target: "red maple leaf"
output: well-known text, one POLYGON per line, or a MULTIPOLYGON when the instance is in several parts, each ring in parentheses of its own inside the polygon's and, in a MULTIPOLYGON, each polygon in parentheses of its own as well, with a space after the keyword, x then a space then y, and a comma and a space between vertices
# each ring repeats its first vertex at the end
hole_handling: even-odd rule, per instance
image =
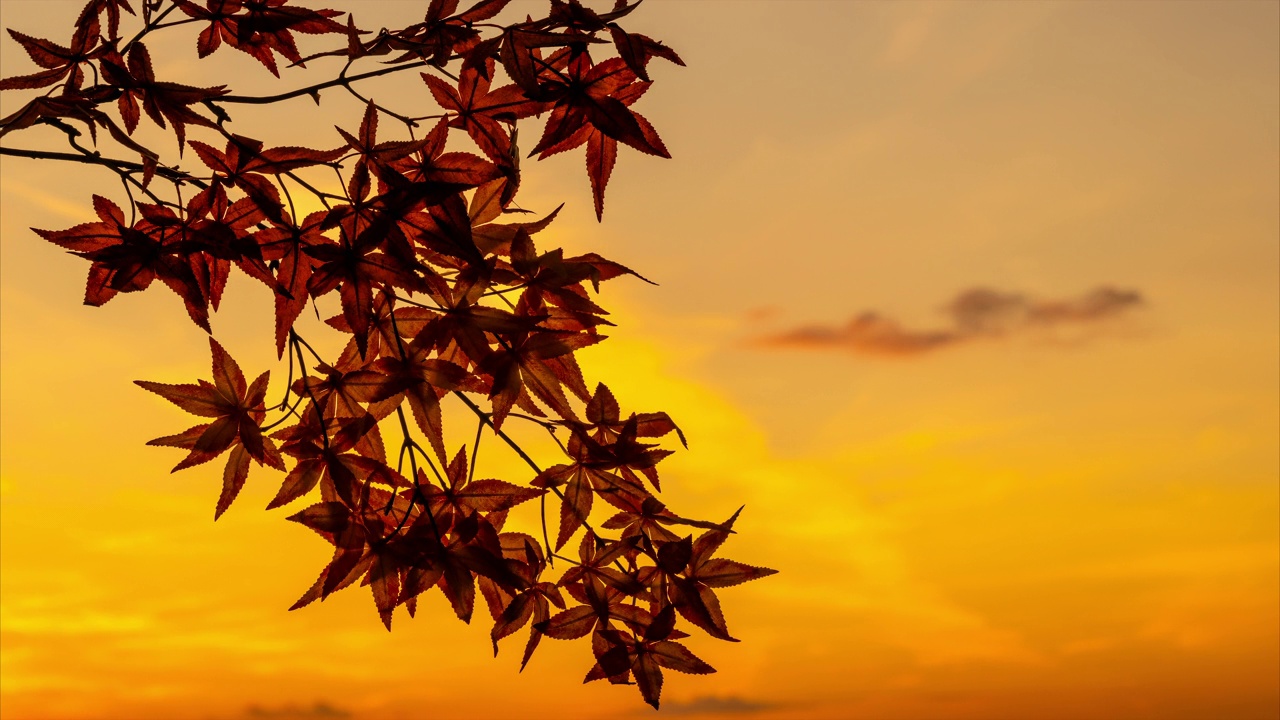
POLYGON ((446 486, 442 489, 426 482, 425 473, 421 476, 419 485, 425 488, 432 511, 438 513, 446 511, 463 515, 479 512, 494 512, 503 511, 542 495, 546 490, 530 487, 523 487, 495 479, 472 480, 469 472, 465 446, 458 451, 446 469, 446 486))
POLYGON ((300 412, 301 422, 276 432, 271 436, 282 440, 281 452, 297 459, 297 463, 284 479, 277 494, 268 505, 268 509, 283 506, 307 494, 320 485, 324 499, 340 499, 352 508, 358 504, 357 498, 375 482, 391 488, 409 486, 409 482, 385 464, 380 443, 363 442, 376 426, 376 419, 367 414, 351 418, 320 418, 315 405, 309 404, 300 412))
POLYGON ((431 350, 427 344, 416 339, 403 347, 403 353, 385 357, 374 363, 373 368, 383 376, 381 386, 369 395, 372 401, 380 401, 399 396, 407 397, 417 423, 443 463, 445 456, 440 398, 446 393, 460 388, 468 374, 465 369, 452 362, 431 356, 431 350))
POLYGON ((541 113, 546 107, 545 103, 530 101, 516 84, 507 85, 496 90, 490 89, 495 63, 489 58, 482 73, 479 67, 466 66, 460 74, 457 88, 428 73, 421 74, 436 101, 451 117, 449 126, 466 130, 478 146, 495 162, 510 162, 512 153, 511 135, 501 124, 541 113))
POLYGON ((40 236, 92 261, 86 287, 85 304, 95 306, 103 305, 118 293, 145 290, 157 277, 182 298, 193 321, 208 332, 208 299, 190 264, 183 234, 170 229, 180 223, 177 216, 166 208, 141 203, 137 205, 142 217, 130 226, 119 207, 105 198, 94 196, 94 203, 100 222, 82 224, 63 231, 33 230, 40 236))
POLYGON ((198 416, 215 418, 213 422, 193 427, 177 435, 158 438, 147 444, 189 449, 190 453, 173 470, 179 470, 209 461, 227 450, 232 449, 224 474, 223 488, 215 513, 215 520, 228 508, 241 489, 248 475, 248 458, 280 470, 285 467, 273 441, 262 434, 261 424, 265 416, 264 400, 270 372, 265 372, 248 385, 238 365, 216 340, 210 338, 212 357, 213 383, 199 379, 196 384, 167 384, 138 380, 136 384, 168 400, 183 409, 198 416))
POLYGON ((76 27, 82 27, 94 19, 100 19, 101 14, 106 12, 108 20, 108 38, 113 40, 119 38, 119 29, 120 13, 122 9, 132 15, 137 15, 128 0, 90 0, 83 9, 76 22, 76 27))
POLYGON ((516 571, 528 580, 528 585, 522 590, 507 590, 488 578, 481 578, 479 585, 489 605, 494 624, 490 633, 496 657, 498 650, 498 641, 516 632, 532 621, 532 625, 522 658, 521 670, 527 665, 544 634, 537 627, 550 619, 550 608, 553 604, 561 610, 567 609, 557 584, 538 580, 547 565, 541 547, 533 537, 523 533, 506 532, 498 536, 507 562, 515 562, 516 571))
POLYGON ((65 47, 44 39, 29 36, 12 29, 8 29, 10 36, 19 43, 35 63, 45 69, 32 75, 10 77, 0 81, 0 90, 31 89, 46 87, 67 78, 70 88, 77 89, 83 84, 84 72, 82 65, 103 54, 107 48, 100 44, 100 27, 96 16, 91 16, 78 23, 69 46, 65 47))
MULTIPOLYGON (((628 137, 636 130, 644 141, 640 146, 591 122, 585 112, 573 114, 571 105, 559 116, 553 111, 542 140, 533 152, 537 152, 540 159, 587 144, 586 163, 598 220, 602 219, 605 189, 616 162, 618 141, 622 140, 646 153, 666 157, 671 157, 656 130, 641 114, 625 109, 634 104, 647 90, 651 83, 627 81, 608 91, 606 100, 619 103, 629 116, 632 123, 626 123, 628 137)), ((627 116, 619 114, 618 105, 608 104, 613 116, 619 118, 627 116)), ((625 77, 624 73, 618 72, 618 64, 614 63, 612 67, 616 74, 625 77)), ((606 89, 619 80, 615 75, 614 83, 604 84, 606 89)), ((606 66, 611 60, 592 69, 606 66)))
POLYGON ((382 288, 395 286, 414 288, 419 286, 413 267, 406 267, 402 259, 382 251, 380 245, 386 242, 386 237, 360 230, 356 219, 350 216, 342 221, 339 242, 328 241, 307 246, 302 250, 316 262, 313 272, 306 285, 312 297, 319 297, 337 289, 339 293, 344 319, 355 335, 356 342, 362 356, 367 357, 368 332, 373 315, 375 297, 382 288))
POLYGON ((587 675, 585 681, 608 678, 614 682, 624 682, 629 674, 633 676, 644 700, 657 710, 663 683, 662 667, 689 674, 714 674, 715 669, 697 657, 683 645, 667 638, 676 637, 674 609, 669 606, 657 614, 639 635, 629 635, 613 630, 599 634, 606 642, 596 644, 596 649, 605 649, 597 657, 597 663, 587 675))
POLYGON ((204 8, 189 0, 178 0, 178 5, 189 17, 210 22, 198 37, 198 54, 203 58, 215 51, 223 42, 255 58, 277 77, 279 73, 273 51, 299 66, 304 65, 292 34, 298 32, 309 34, 345 33, 347 28, 331 19, 344 13, 330 9, 315 10, 294 6, 286 6, 287 0, 206 0, 204 8))
POLYGON ((261 141, 234 134, 229 136, 225 151, 220 151, 204 143, 192 140, 188 143, 207 166, 214 171, 215 182, 237 186, 253 199, 268 218, 280 221, 284 216, 279 192, 266 176, 333 161, 345 154, 346 147, 323 151, 291 146, 266 149, 261 141))
MULTIPOLYGON (((711 557, 727 538, 739 513, 735 513, 720 529, 708 530, 691 543, 687 552, 670 557, 662 569, 673 576, 668 587, 671 602, 683 617, 715 637, 736 642, 729 634, 718 599, 712 589, 727 587, 774 574, 776 570, 752 566, 726 559, 711 557)), ((677 543, 671 543, 662 547, 675 547, 677 543)))
POLYGON ((308 302, 308 286, 313 270, 313 259, 304 251, 309 247, 331 242, 323 233, 323 228, 330 214, 322 211, 309 214, 301 223, 295 222, 288 213, 282 213, 281 218, 269 227, 254 234, 253 238, 259 245, 263 260, 276 264, 275 276, 267 281, 274 281, 275 297, 275 332, 277 355, 282 356, 289 331, 308 302))
POLYGON ((214 128, 214 122, 190 110, 191 105, 214 99, 227 93, 225 86, 202 88, 155 80, 149 53, 144 44, 136 42, 129 50, 127 63, 117 54, 108 55, 101 64, 105 78, 123 90, 117 102, 127 131, 132 134, 138 124, 139 116, 138 102, 154 122, 162 128, 166 127, 166 119, 172 123, 180 146, 184 145, 186 123, 214 128))
POLYGON ((664 44, 644 35, 636 33, 628 33, 615 23, 610 23, 608 27, 613 38, 620 57, 641 80, 650 81, 647 71, 648 61, 654 57, 661 57, 681 66, 686 65, 675 51, 664 44))

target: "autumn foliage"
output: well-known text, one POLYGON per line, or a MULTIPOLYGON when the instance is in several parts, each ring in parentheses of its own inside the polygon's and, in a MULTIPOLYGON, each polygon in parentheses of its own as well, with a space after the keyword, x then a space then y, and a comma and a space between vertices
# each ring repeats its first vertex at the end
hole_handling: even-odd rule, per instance
POLYGON ((418 597, 438 587, 461 620, 471 621, 478 591, 492 620, 492 644, 523 632, 522 669, 544 637, 589 640, 586 679, 636 684, 645 700, 657 708, 665 669, 698 674, 714 671, 678 641, 694 630, 733 641, 716 592, 774 572, 717 556, 738 515, 719 523, 682 517, 659 500, 659 463, 672 452, 657 441, 685 438, 666 412, 625 413, 606 385, 588 386, 574 352, 601 341, 607 313, 599 304, 600 283, 636 272, 596 254, 573 256, 536 247, 557 213, 528 217, 515 202, 521 183, 518 122, 541 123, 541 134, 527 155, 545 157, 583 147, 597 218, 621 144, 641 153, 669 157, 658 131, 634 107, 650 87, 653 61, 684 64, 672 48, 620 26, 640 2, 595 11, 574 0, 552 0, 544 18, 498 22, 509 0, 483 0, 463 10, 457 0, 430 0, 423 21, 396 30, 366 31, 351 14, 274 0, 91 0, 59 42, 9 31, 38 69, 0 81, 3 91, 37 91, 17 111, 0 120, 0 136, 45 126, 65 134, 66 150, 3 146, 4 155, 96 165, 120 182, 121 199, 93 196, 91 221, 63 230, 35 230, 41 237, 89 261, 85 303, 96 306, 160 283, 179 297, 192 321, 208 332, 233 268, 268 287, 274 295, 275 346, 288 378, 272 392, 267 371, 251 380, 212 337, 212 376, 185 384, 137 383, 201 419, 198 425, 150 443, 186 451, 175 470, 223 461, 215 519, 231 507, 255 464, 284 474, 270 508, 293 506, 289 519, 311 529, 334 548, 333 558, 291 610, 353 585, 368 586, 386 628, 399 607, 414 615, 418 597), (146 41, 168 30, 189 33, 198 58, 245 52, 275 77, 307 75, 306 61, 336 57, 342 71, 273 96, 236 95, 231 88, 190 86, 158 79, 146 41), (338 127, 331 148, 272 147, 234 130, 236 107, 290 102, 292 117, 338 127), (437 114, 413 118, 360 93, 361 80, 405 71, 421 76, 420 93, 440 107, 437 114), (348 339, 340 355, 324 358, 294 327, 301 314, 318 303, 341 310, 326 323, 348 339), (485 437, 519 455, 529 471, 506 480, 475 477, 474 458, 485 437), (562 457, 537 461, 503 428, 525 422, 554 438, 562 457), (183 164, 134 138, 143 116, 176 139, 183 164), (322 94, 350 92, 365 104, 363 117, 335 118, 325 112, 322 94), (504 530, 509 513, 526 509, 540 516, 542 536, 504 530), (459 423, 470 451, 446 432, 445 408, 472 416, 459 423))

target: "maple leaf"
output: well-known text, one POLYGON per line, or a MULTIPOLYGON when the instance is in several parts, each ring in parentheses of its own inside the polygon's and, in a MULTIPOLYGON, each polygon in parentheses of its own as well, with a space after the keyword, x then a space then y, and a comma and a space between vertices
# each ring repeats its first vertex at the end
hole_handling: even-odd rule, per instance
POLYGON ((547 19, 581 33, 591 33, 601 30, 609 23, 627 15, 640 5, 640 1, 628 5, 625 0, 615 0, 615 9, 606 13, 599 13, 585 6, 578 0, 551 0, 551 8, 547 19))
POLYGON ((303 251, 317 263, 306 284, 311 297, 318 297, 338 289, 344 318, 354 334, 357 345, 362 357, 367 357, 368 332, 373 314, 374 301, 378 291, 384 287, 418 287, 412 268, 407 268, 399 259, 379 250, 380 239, 375 233, 355 232, 357 225, 348 218, 343 223, 340 242, 331 241, 306 246, 303 251))
POLYGON ((0 79, 0 90, 32 89, 50 86, 66 78, 71 89, 77 89, 83 84, 84 76, 82 65, 101 55, 107 49, 100 44, 100 26, 95 15, 78 24, 69 46, 65 47, 44 39, 29 36, 12 29, 8 29, 10 36, 22 46, 31 60, 44 69, 34 74, 0 79))
POLYGON ((535 539, 523 533, 502 533, 499 537, 505 559, 515 562, 529 582, 527 588, 521 591, 508 592, 487 578, 482 578, 479 584, 489 604, 495 623, 490 633, 495 656, 498 652, 498 642, 531 623, 530 633, 521 661, 521 671, 527 665, 544 634, 537 627, 550 619, 550 607, 554 605, 561 610, 566 610, 566 605, 556 584, 536 581, 546 567, 541 547, 535 539))
POLYGON ((357 517, 345 503, 329 500, 311 506, 287 518, 314 530, 335 546, 333 559, 321 572, 316 581, 289 609, 296 610, 354 583, 366 574, 373 560, 368 551, 368 531, 362 519, 357 517))
MULTIPOLYGON (((567 110, 558 118, 554 111, 547 125, 543 140, 535 150, 541 159, 587 144, 586 164, 598 221, 602 218, 605 189, 616 162, 618 137, 595 125, 574 117, 567 110), (553 121, 556 125, 553 133, 553 121)), ((648 120, 638 113, 627 110, 649 149, 637 147, 643 152, 664 157, 671 157, 660 137, 648 120)), ((609 92, 607 99, 619 103, 626 108, 635 103, 650 87, 649 82, 627 82, 609 92)))
MULTIPOLYGON (((493 405, 493 419, 495 426, 500 426, 513 406, 522 402, 527 392, 531 392, 557 412, 572 417, 574 412, 561 388, 562 378, 557 375, 558 366, 552 362, 575 349, 554 339, 549 342, 530 342, 530 334, 526 334, 510 347, 490 352, 479 364, 479 368, 492 379, 489 397, 493 405)), ((583 347, 599 340, 582 335, 580 341, 583 347)))
POLYGON ((404 226, 410 229, 409 236, 418 244, 435 253, 458 259, 474 267, 488 267, 472 236, 472 226, 465 202, 460 195, 452 194, 438 204, 430 206, 427 213, 416 213, 405 218, 404 226))
POLYGON ((680 66, 686 65, 682 59, 669 47, 645 35, 627 32, 615 23, 609 23, 608 27, 614 40, 619 56, 626 64, 641 80, 650 81, 647 71, 648 61, 654 57, 661 57, 680 66))
POLYGON ((539 318, 519 315, 508 311, 479 304, 479 300, 485 288, 482 284, 469 281, 460 274, 454 285, 433 288, 433 297, 440 306, 441 314, 426 325, 414 338, 416 342, 433 348, 442 355, 452 347, 462 354, 467 362, 477 365, 492 353, 491 344, 497 342, 495 338, 517 333, 534 331, 538 325, 539 318))
POLYGON ((399 210, 401 215, 422 205, 429 206, 437 204, 450 196, 486 183, 500 176, 501 172, 496 165, 470 153, 444 152, 448 133, 448 120, 443 117, 423 139, 414 153, 389 165, 397 172, 385 174, 383 178, 392 188, 383 202, 384 206, 399 210))
MULTIPOLYGON (((607 136, 648 154, 670 157, 665 148, 653 140, 654 136, 645 132, 637 117, 616 94, 636 83, 636 76, 620 58, 612 58, 593 66, 587 53, 580 53, 570 61, 563 74, 558 75, 548 91, 554 99, 554 105, 542 138, 529 154, 536 155, 569 139, 588 124, 607 136)), ((643 94, 643 90, 632 91, 643 94)))
POLYGON ((584 328, 592 327, 599 322, 597 316, 609 314, 592 301, 582 282, 589 279, 598 294, 600 282, 626 274, 644 278, 628 268, 593 254, 565 258, 560 248, 538 255, 528 231, 519 227, 511 241, 509 271, 505 264, 500 264, 493 276, 495 281, 510 285, 525 287, 523 301, 540 305, 545 301, 561 308, 584 328))
POLYGON ((143 216, 133 226, 126 222, 122 210, 110 200, 94 195, 94 203, 100 222, 82 224, 63 231, 33 230, 42 237, 91 261, 84 303, 95 307, 104 304, 118 293, 145 290, 157 277, 182 298, 193 321, 208 332, 207 299, 186 257, 181 233, 167 231, 166 227, 178 218, 169 210, 150 205, 138 204, 143 216))
MULTIPOLYGON (((201 7, 195 3, 188 0, 177 0, 178 7, 191 18, 210 22, 198 36, 197 47, 199 57, 204 58, 219 48, 225 40, 234 47, 238 42, 238 21, 234 16, 242 7, 242 0, 206 0, 205 7, 201 7)), ((267 65, 269 69, 273 67, 273 63, 267 65)))
POLYGON ((329 9, 316 10, 286 5, 287 0, 206 0, 204 8, 188 0, 178 0, 177 4, 189 17, 209 22, 198 38, 198 54, 203 58, 217 50, 223 42, 255 58, 279 78, 279 73, 273 51, 299 66, 305 66, 292 34, 298 32, 309 34, 340 33, 345 34, 347 28, 331 19, 343 13, 329 9))
POLYGON ((650 449, 650 446, 630 443, 627 433, 620 436, 620 442, 601 444, 575 431, 565 449, 575 461, 550 467, 538 475, 533 482, 538 487, 563 487, 560 531, 556 544, 557 548, 563 545, 587 518, 593 505, 593 498, 596 494, 625 514, 621 517, 610 518, 610 528, 636 526, 636 532, 626 533, 624 537, 639 534, 652 541, 655 535, 665 539, 668 533, 655 525, 659 518, 675 523, 682 521, 675 516, 661 511, 661 503, 655 508, 647 506, 653 499, 633 470, 638 469, 656 482, 656 474, 651 467, 669 451, 650 449))
POLYGON ((376 426, 376 419, 368 414, 351 418, 326 418, 322 421, 313 404, 302 410, 300 422, 279 431, 272 436, 282 440, 281 452, 296 458, 298 462, 284 479, 279 490, 266 509, 272 509, 285 505, 307 494, 319 485, 325 499, 339 499, 351 506, 355 506, 358 493, 365 491, 374 483, 393 488, 410 486, 410 482, 385 464, 381 444, 364 441, 376 426))
POLYGON ((512 243, 519 232, 523 231, 529 235, 535 234, 549 226, 563 207, 563 203, 540 220, 526 223, 500 223, 490 222, 502 215, 501 198, 508 183, 507 178, 500 178, 479 188, 468 212, 472 219, 472 239, 483 253, 498 255, 510 255, 512 243), (489 189, 481 194, 485 187, 489 189))
POLYGON ((183 229, 187 236, 188 258, 201 283, 201 289, 209 298, 212 306, 217 309, 230 267, 232 262, 249 276, 269 284, 271 280, 270 272, 263 260, 260 244, 251 235, 250 229, 263 221, 266 217, 251 199, 245 197, 232 203, 220 185, 213 185, 193 195, 187 204, 186 216, 182 219, 183 229))
POLYGON ((406 602, 437 584, 449 600, 457 616, 465 622, 469 622, 473 612, 477 576, 486 577, 513 593, 528 588, 530 581, 513 570, 513 561, 504 560, 502 547, 496 531, 489 521, 474 514, 458 517, 442 518, 425 511, 419 514, 404 536, 405 544, 417 549, 408 555, 408 563, 411 569, 401 590, 400 602, 406 602))
POLYGON ((278 221, 274 221, 271 227, 254 233, 253 240, 259 244, 262 259, 277 264, 274 277, 263 280, 275 284, 275 332, 277 355, 283 356, 286 338, 308 301, 308 285, 314 268, 312 258, 305 252, 306 248, 331 242, 322 232, 329 213, 319 211, 308 215, 301 223, 296 223, 287 212, 282 212, 278 221))
POLYGON ((666 525, 674 524, 680 520, 655 498, 647 497, 642 502, 639 507, 617 513, 601 525, 606 529, 621 529, 623 539, 642 535, 650 544, 677 541, 679 536, 667 529, 666 525))
POLYGON ((545 104, 529 100, 518 85, 508 85, 495 90, 490 89, 495 62, 489 57, 485 62, 483 73, 479 67, 464 67, 460 75, 457 88, 428 73, 421 74, 436 101, 451 117, 449 126, 466 130, 478 146, 495 162, 508 161, 512 154, 511 135, 502 126, 501 121, 511 122, 540 113, 544 110, 545 104))
MULTIPOLYGON (((605 337, 592 332, 578 332, 535 328, 517 328, 505 334, 501 349, 495 350, 479 361, 479 368, 492 379, 490 398, 493 403, 495 428, 500 426, 510 409, 526 390, 565 419, 576 419, 576 413, 569 403, 563 389, 567 387, 575 394, 585 399, 587 392, 579 369, 572 359, 572 352, 602 341, 605 337)), ((540 320, 545 318, 528 305, 523 295, 516 316, 540 320)))
POLYGON ((626 538, 614 541, 606 541, 593 532, 587 532, 579 543, 579 563, 562 574, 560 584, 569 587, 590 584, 610 587, 622 594, 635 597, 646 588, 633 573, 624 573, 617 564, 620 559, 634 559, 637 555, 637 545, 634 540, 626 538))
POLYGON ((392 161, 403 158, 421 149, 430 141, 426 139, 415 141, 395 141, 377 142, 378 111, 376 103, 369 101, 357 137, 338 127, 334 127, 359 157, 357 173, 362 166, 367 174, 369 164, 381 167, 392 161))
POLYGON ((146 242, 102 250, 90 258, 108 264, 121 262, 130 272, 137 264, 145 263, 144 269, 152 271, 155 277, 181 297, 192 320, 209 333, 209 306, 215 306, 225 284, 229 263, 219 261, 235 253, 234 248, 223 248, 217 241, 210 243, 197 228, 200 219, 187 214, 181 216, 167 205, 135 203, 140 218, 132 228, 146 238, 146 242), (226 251, 222 258, 212 255, 210 250, 221 255, 226 251))
POLYGON ((674 431, 684 446, 689 446, 683 433, 666 412, 632 414, 627 420, 623 420, 618 402, 611 391, 603 383, 599 383, 587 406, 585 414, 586 422, 582 427, 591 433, 592 437, 598 441, 616 441, 630 422, 634 422, 634 433, 636 437, 662 437, 674 431))
POLYGON ((460 388, 467 373, 462 367, 446 360, 430 357, 430 347, 416 339, 404 348, 403 355, 382 358, 373 365, 374 369, 383 375, 382 384, 370 394, 371 401, 380 401, 399 395, 406 395, 416 421, 443 463, 445 457, 441 408, 439 402, 444 393, 460 388))
POLYGON ((642 632, 652 621, 651 613, 643 608, 628 602, 628 595, 614 585, 603 582, 597 577, 592 576, 567 583, 562 577, 561 584, 573 598, 583 604, 569 608, 534 627, 553 639, 574 639, 596 632, 597 634, 611 632, 613 622, 620 622, 634 632, 642 632))
POLYGON ((215 513, 215 521, 227 509, 240 491, 248 472, 248 458, 283 471, 284 465, 272 440, 263 436, 260 425, 265 416, 264 400, 270 372, 265 372, 248 385, 238 365, 216 340, 210 338, 212 357, 213 383, 199 379, 196 384, 167 384, 138 380, 136 384, 168 400, 183 409, 198 416, 216 418, 210 423, 194 427, 179 435, 150 440, 149 445, 182 447, 190 450, 188 456, 175 467, 175 471, 208 461, 229 449, 233 450, 226 467, 223 489, 215 513))
POLYGON ((419 486, 427 490, 429 502, 434 513, 447 510, 465 515, 470 513, 503 511, 542 495, 546 491, 537 488, 523 487, 495 479, 472 480, 468 468, 466 450, 463 446, 446 468, 446 485, 442 490, 427 482, 425 472, 420 470, 419 486))
POLYGON ((670 574, 682 573, 682 577, 673 577, 669 589, 671 602, 683 617, 717 638, 737 642, 729 633, 714 588, 727 587, 774 574, 776 570, 754 566, 711 556, 728 537, 739 510, 720 529, 708 530, 690 544, 687 555, 688 559, 684 568, 678 570, 682 557, 670 558, 664 569, 670 574))
POLYGON ((154 122, 162 128, 166 127, 166 119, 173 124, 180 148, 185 142, 185 125, 192 124, 208 127, 215 127, 212 121, 192 111, 189 106, 214 99, 227 93, 225 86, 202 88, 155 80, 149 53, 144 44, 139 42, 130 47, 127 63, 117 54, 109 55, 100 63, 106 79, 123 90, 117 103, 127 131, 132 134, 138 124, 139 116, 138 102, 154 122))
POLYGON ((539 81, 546 77, 547 72, 556 69, 562 64, 564 57, 543 62, 540 48, 568 46, 575 43, 596 42, 592 39, 581 36, 551 32, 534 28, 531 23, 509 27, 503 32, 499 54, 505 71, 529 99, 541 101, 547 99, 547 95, 539 81))
POLYGON ((300 168, 334 161, 345 153, 345 147, 327 151, 318 151, 303 147, 282 147, 266 149, 261 141, 234 134, 229 136, 225 151, 220 151, 204 143, 192 140, 188 143, 207 166, 215 172, 214 181, 239 187, 254 201, 268 218, 280 222, 283 218, 283 208, 278 190, 264 175, 282 173, 300 168))
POLYGON ((81 27, 96 19, 100 20, 101 13, 106 13, 108 20, 108 39, 113 40, 119 38, 119 29, 120 13, 122 9, 132 15, 137 15, 128 0, 90 0, 83 9, 76 22, 76 27, 81 27))
POLYGON ((479 33, 473 26, 498 14, 511 0, 481 0, 464 12, 458 13, 459 0, 431 0, 423 22, 411 25, 394 32, 384 31, 371 41, 361 42, 357 33, 348 30, 348 57, 357 58, 372 55, 384 55, 396 50, 403 50, 402 54, 386 62, 398 63, 417 58, 435 66, 445 66, 454 53, 465 53, 477 46, 479 33))
POLYGON ((585 522, 590 515, 594 497, 597 493, 613 504, 629 508, 631 504, 619 497, 648 496, 643 488, 634 483, 630 483, 617 474, 576 462, 569 464, 560 464, 544 470, 532 482, 536 487, 555 488, 563 487, 560 493, 562 497, 559 530, 555 546, 558 551, 585 522))
MULTIPOLYGON (((371 363, 355 354, 343 354, 336 365, 320 364, 315 369, 322 373, 320 377, 310 376, 294 381, 293 391, 296 395, 313 397, 326 418, 354 418, 362 416, 366 413, 364 406, 374 401, 386 383, 386 376, 370 368, 371 363)), ((379 437, 379 429, 375 424, 360 442, 379 437)), ((382 418, 371 409, 370 413, 376 421, 382 418)), ((379 452, 369 456, 382 457, 384 453, 379 452)), ((360 444, 356 445, 357 452, 361 451, 360 444)), ((382 447, 379 439, 376 446, 382 447)))
POLYGON ((597 655, 597 662, 586 677, 586 682, 607 677, 625 679, 628 673, 632 674, 644 700, 658 710, 660 703, 660 695, 663 682, 662 667, 689 674, 714 674, 715 669, 697 657, 683 645, 668 639, 674 636, 675 613, 669 605, 656 615, 639 636, 632 637, 613 631, 600 634, 606 641, 601 647, 604 651, 597 655))

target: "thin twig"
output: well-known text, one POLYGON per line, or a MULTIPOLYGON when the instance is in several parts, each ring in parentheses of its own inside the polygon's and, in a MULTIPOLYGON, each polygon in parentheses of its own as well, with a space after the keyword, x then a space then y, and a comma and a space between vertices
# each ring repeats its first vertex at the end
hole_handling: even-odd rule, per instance
POLYGON ((264 96, 227 95, 216 98, 215 103, 269 104, 298 97, 315 95, 322 90, 338 86, 346 86, 350 83, 369 78, 375 77, 429 65, 425 60, 334 79, 291 91, 274 95, 264 96))

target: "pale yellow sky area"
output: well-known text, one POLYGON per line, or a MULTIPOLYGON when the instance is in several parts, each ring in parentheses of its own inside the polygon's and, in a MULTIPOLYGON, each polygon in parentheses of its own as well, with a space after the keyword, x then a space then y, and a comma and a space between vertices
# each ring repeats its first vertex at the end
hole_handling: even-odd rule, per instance
MULTIPOLYGON (((595 223, 580 153, 526 165, 520 204, 540 212, 569 203, 538 246, 598 251, 661 283, 609 282, 601 302, 615 313, 611 339, 580 354, 589 381, 608 382, 628 409, 667 409, 689 436, 690 448, 663 462, 663 499, 692 516, 720 518, 747 504, 725 554, 781 573, 720 594, 736 644, 694 638, 691 648, 720 671, 704 678, 668 673, 662 716, 891 719, 1280 718, 1280 2, 1052 3, 646 2, 632 25, 678 49, 689 67, 656 66, 656 85, 635 107, 657 126, 674 160, 619 153, 602 224, 595 223), (1070 306, 1101 286, 1139 292, 1143 302, 1091 320, 1023 320, 964 335, 945 307, 966 290, 980 287, 1024 298, 1018 309, 1070 306), (961 333, 962 339, 912 354, 867 353, 846 328, 869 312, 906 334, 961 333), (824 341, 789 348, 760 342, 807 327, 824 341)), ((285 611, 327 561, 326 545, 265 507, 279 476, 255 468, 241 500, 213 524, 220 471, 209 466, 169 475, 179 454, 143 443, 187 426, 184 413, 131 384, 135 378, 174 383, 208 375, 207 343, 166 289, 119 297, 101 309, 80 306, 86 267, 26 228, 62 228, 90 218, 89 194, 121 195, 108 173, 4 157, 0 171, 0 714, 7 720, 330 718, 623 718, 650 714, 633 689, 579 683, 591 663, 583 644, 547 641, 521 675, 514 640, 493 660, 485 621, 461 625, 436 592, 413 620, 397 613, 392 634, 382 629, 367 590, 350 589, 296 613, 285 611)), ((247 371, 276 373, 266 291, 236 276, 213 330, 247 371)), ((200 64, 182 32, 151 49, 160 77, 188 83, 246 82, 247 90, 292 87, 226 50, 200 64)), ((308 101, 241 121, 271 144, 337 145, 331 125, 356 126, 360 107, 332 93, 322 123, 308 101)), ((0 0, 0 24, 60 41, 80 3, 0 0)), ((418 3, 360 2, 370 27, 413 20, 418 3)), ((374 96, 429 107, 417 78, 373 85, 374 96)), ((482 471, 519 480, 520 466, 495 445, 482 446, 482 471)), ((0 42, 1 75, 31 71, 20 48, 0 42)), ((449 425, 450 446, 468 441, 473 425, 449 425)))

